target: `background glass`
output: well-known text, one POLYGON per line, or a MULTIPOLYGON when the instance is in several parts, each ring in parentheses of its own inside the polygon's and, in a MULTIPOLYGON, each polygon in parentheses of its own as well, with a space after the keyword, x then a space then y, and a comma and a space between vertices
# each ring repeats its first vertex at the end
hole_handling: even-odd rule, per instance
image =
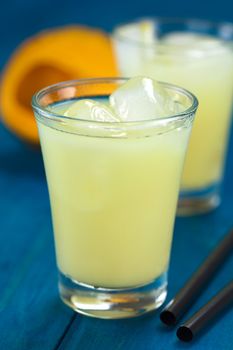
POLYGON ((114 44, 120 75, 126 76, 145 75, 160 80, 177 84, 186 88, 195 93, 200 103, 192 134, 185 165, 182 182, 178 213, 183 214, 191 214, 208 211, 218 206, 220 202, 220 188, 222 183, 224 163, 230 123, 233 89, 233 53, 232 49, 233 25, 229 23, 223 23, 217 24, 201 20, 152 19, 148 19, 117 27, 113 34, 114 44), (168 45, 163 40, 169 34, 178 32, 193 33, 210 35, 221 40, 221 45, 214 47, 210 42, 209 49, 197 48, 191 44, 186 46, 168 45), (145 28, 145 24, 147 27, 144 34, 140 34, 140 26, 145 28), (138 30, 133 26, 138 23, 138 30))
POLYGON ((76 311, 92 316, 109 318, 131 317, 158 308, 165 299, 167 287, 167 269, 169 261, 171 241, 181 173, 188 140, 197 104, 196 98, 186 90, 167 84, 162 84, 173 99, 185 107, 184 112, 166 118, 135 122, 114 123, 96 122, 65 117, 61 112, 65 102, 69 103, 79 98, 107 98, 125 79, 93 79, 89 80, 65 82, 46 88, 33 97, 33 106, 38 125, 49 190, 52 212, 55 239, 57 262, 59 270, 59 289, 62 300, 76 311))

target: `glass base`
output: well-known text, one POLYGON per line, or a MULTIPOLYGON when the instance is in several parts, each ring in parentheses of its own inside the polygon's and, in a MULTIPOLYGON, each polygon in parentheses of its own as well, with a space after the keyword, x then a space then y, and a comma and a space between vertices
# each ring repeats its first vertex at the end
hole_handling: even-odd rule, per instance
POLYGON ((71 279, 60 272, 59 275, 59 288, 60 296, 64 303, 79 313, 98 318, 113 319, 135 317, 156 309, 162 305, 166 298, 167 292, 167 274, 165 273, 149 284, 133 288, 121 289, 112 289, 98 288, 80 283, 71 279))
POLYGON ((196 191, 182 191, 179 198, 177 212, 177 216, 185 216, 201 214, 207 213, 217 208, 221 201, 219 191, 219 186, 215 185, 204 190, 196 191))

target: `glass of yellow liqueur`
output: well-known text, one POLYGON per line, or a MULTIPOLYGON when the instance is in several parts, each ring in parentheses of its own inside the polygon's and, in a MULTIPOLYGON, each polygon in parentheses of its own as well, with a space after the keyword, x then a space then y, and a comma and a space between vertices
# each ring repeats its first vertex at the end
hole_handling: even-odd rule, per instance
POLYGON ((43 89, 33 97, 33 106, 38 126, 47 179, 51 204, 59 279, 59 289, 62 300, 76 311, 90 316, 106 318, 133 317, 157 308, 165 301, 167 286, 167 274, 175 213, 183 164, 194 115, 197 108, 197 99, 186 90, 166 83, 159 83, 147 77, 137 77, 129 80, 105 78, 65 82, 43 89))
POLYGON ((147 19, 120 26, 114 31, 113 38, 116 57, 120 75, 127 76, 145 75, 155 79, 183 86, 196 95, 200 104, 193 128, 182 178, 178 214, 194 214, 208 211, 217 207, 220 202, 220 189, 222 181, 225 156, 231 117, 233 90, 233 24, 216 24, 205 21, 197 20, 147 19))

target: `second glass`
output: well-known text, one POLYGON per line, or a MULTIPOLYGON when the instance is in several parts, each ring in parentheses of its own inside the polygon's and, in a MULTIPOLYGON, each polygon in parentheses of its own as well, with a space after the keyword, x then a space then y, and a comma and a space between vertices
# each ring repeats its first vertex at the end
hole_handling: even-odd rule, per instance
POLYGON ((218 206, 220 202, 220 188, 222 180, 227 141, 229 132, 233 90, 233 52, 232 48, 233 32, 233 24, 219 24, 198 20, 159 19, 143 20, 120 26, 114 31, 113 38, 120 75, 129 76, 143 75, 182 86, 193 92, 198 98, 200 105, 194 125, 188 150, 182 179, 178 213, 183 214, 193 214, 208 211, 218 206))

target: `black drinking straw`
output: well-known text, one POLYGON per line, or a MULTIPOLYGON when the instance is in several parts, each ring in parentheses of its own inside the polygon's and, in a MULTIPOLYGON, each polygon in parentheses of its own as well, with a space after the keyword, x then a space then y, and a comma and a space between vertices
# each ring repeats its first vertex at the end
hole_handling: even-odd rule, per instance
POLYGON ((169 326, 176 325, 178 321, 184 314, 190 306, 197 298, 211 279, 217 270, 228 256, 233 250, 233 230, 231 230, 222 240, 216 247, 199 268, 188 281, 184 286, 178 293, 168 304, 162 311, 160 315, 160 318, 162 322, 169 326))
POLYGON ((181 340, 187 342, 191 341, 195 336, 199 333, 223 311, 229 306, 233 303, 233 280, 227 285, 217 294, 205 305, 188 320, 182 325, 178 328, 177 333, 177 337, 181 340))

